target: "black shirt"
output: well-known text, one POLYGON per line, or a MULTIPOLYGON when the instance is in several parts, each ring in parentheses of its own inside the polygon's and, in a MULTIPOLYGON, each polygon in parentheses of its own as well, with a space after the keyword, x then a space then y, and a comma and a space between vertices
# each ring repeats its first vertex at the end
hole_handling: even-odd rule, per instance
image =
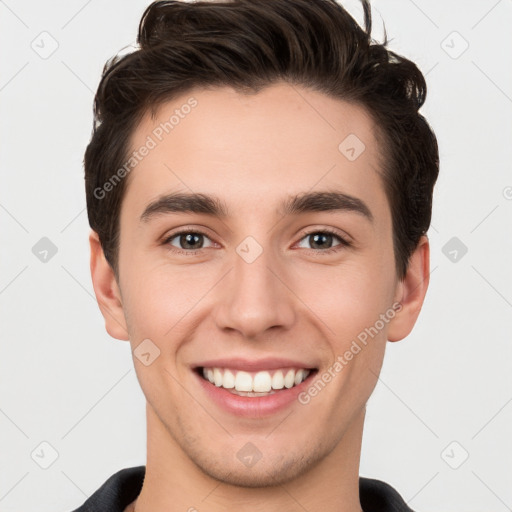
MULTIPOLYGON (((126 507, 137 498, 142 488, 145 474, 145 465, 122 469, 113 475, 92 495, 78 508, 72 512, 123 512, 126 507)), ((360 502, 364 512, 413 512, 407 505, 395 489, 388 484, 379 480, 360 477, 359 482, 360 502)))

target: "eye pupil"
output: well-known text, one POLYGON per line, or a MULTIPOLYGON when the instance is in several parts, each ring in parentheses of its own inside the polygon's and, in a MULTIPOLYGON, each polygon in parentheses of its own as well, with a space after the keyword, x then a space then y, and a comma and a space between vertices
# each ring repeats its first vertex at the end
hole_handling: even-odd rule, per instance
POLYGON ((310 235, 310 239, 311 247, 316 248, 325 248, 323 245, 327 243, 329 247, 331 244, 332 246, 332 240, 333 236, 329 234, 325 233, 316 233, 312 235, 310 235))
POLYGON ((202 245, 203 239, 203 235, 198 233, 188 233, 180 236, 180 246, 184 249, 198 249, 202 245))

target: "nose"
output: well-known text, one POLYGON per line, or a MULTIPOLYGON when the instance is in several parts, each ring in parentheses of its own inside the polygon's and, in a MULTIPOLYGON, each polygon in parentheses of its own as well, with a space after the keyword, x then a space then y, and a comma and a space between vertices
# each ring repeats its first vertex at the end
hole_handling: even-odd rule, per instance
POLYGON ((286 273, 282 262, 277 261, 270 250, 264 250, 252 263, 235 253, 233 260, 233 267, 221 284, 221 296, 215 311, 215 322, 220 329, 238 331, 245 339, 256 339, 271 329, 276 330, 280 328, 285 330, 291 327, 296 319, 294 304, 296 298, 286 282, 286 273))

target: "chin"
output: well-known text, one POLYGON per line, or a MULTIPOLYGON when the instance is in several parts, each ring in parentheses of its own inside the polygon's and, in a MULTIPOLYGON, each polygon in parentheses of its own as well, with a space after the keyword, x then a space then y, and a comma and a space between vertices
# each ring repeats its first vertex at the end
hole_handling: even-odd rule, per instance
POLYGON ((216 460, 212 458, 205 459, 201 457, 199 459, 194 456, 190 455, 199 469, 208 476, 227 485, 248 488, 258 488, 279 487, 299 477, 308 471, 321 459, 320 455, 314 458, 307 458, 302 454, 295 454, 288 452, 286 458, 280 454, 270 457, 264 455, 251 467, 247 467, 234 456, 234 460, 216 460))

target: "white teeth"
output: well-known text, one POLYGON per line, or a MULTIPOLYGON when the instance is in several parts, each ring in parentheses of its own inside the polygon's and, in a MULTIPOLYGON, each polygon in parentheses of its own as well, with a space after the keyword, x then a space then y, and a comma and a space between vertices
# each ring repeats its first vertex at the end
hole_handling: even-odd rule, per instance
POLYGON ((215 386, 220 387, 222 386, 223 382, 223 375, 221 371, 217 368, 214 368, 213 372, 214 376, 214 382, 215 386))
POLYGON ((238 391, 253 391, 252 387, 253 383, 251 375, 248 373, 243 371, 239 371, 236 375, 235 380, 235 389, 238 391))
POLYGON ((300 369, 295 375, 294 384, 297 385, 301 383, 304 378, 303 379, 304 374, 304 370, 300 369))
POLYGON ((264 371, 260 371, 252 374, 244 371, 233 371, 221 368, 203 368, 203 374, 204 378, 216 386, 232 390, 232 392, 251 393, 247 396, 257 396, 256 393, 268 393, 285 388, 289 389, 305 380, 309 374, 309 370, 303 369, 292 369, 278 370, 274 372, 264 371), (254 391, 255 395, 251 395, 254 391))
POLYGON ((295 373, 293 370, 289 370, 284 378, 284 384, 286 388, 290 388, 293 387, 295 378, 295 373))
POLYGON ((212 383, 214 383, 214 374, 213 370, 209 368, 210 369, 203 369, 203 375, 212 383))
POLYGON ((283 372, 280 370, 273 375, 271 385, 273 389, 278 390, 283 389, 284 385, 284 379, 283 372))
POLYGON ((235 387, 235 377, 231 371, 227 370, 224 372, 222 388, 223 387, 227 389, 231 389, 235 387))
POLYGON ((258 392, 267 392, 271 390, 271 377, 269 373, 265 371, 260 371, 255 375, 252 386, 253 387, 253 391, 258 392))

